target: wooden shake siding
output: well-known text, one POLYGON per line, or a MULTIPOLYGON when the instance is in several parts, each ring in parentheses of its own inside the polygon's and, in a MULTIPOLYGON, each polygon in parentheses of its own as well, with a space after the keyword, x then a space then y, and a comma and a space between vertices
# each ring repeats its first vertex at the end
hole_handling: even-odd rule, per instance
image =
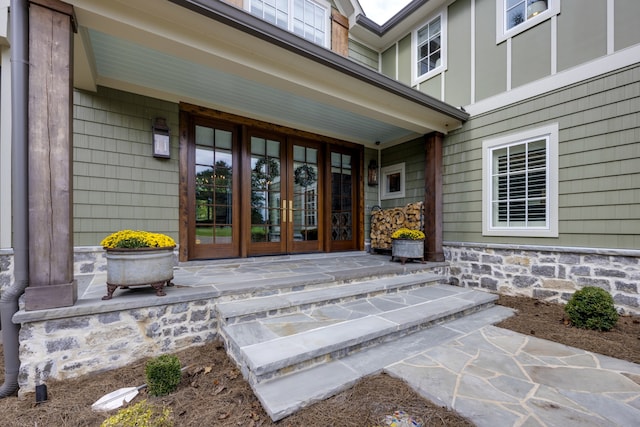
POLYGON ((74 97, 73 135, 74 140, 73 159, 74 246, 97 246, 105 236, 119 229, 143 229, 168 234, 177 239, 178 225, 178 184, 179 180, 178 161, 178 105, 169 102, 107 88, 99 87, 96 93, 75 90, 74 97), (152 156, 151 137, 151 122, 156 116, 165 118, 171 129, 171 159, 157 159, 152 156))
POLYGON ((492 112, 477 116, 445 138, 443 187, 444 241, 483 242, 636 249, 640 247, 640 64, 619 70, 492 112), (481 148, 483 140, 556 122, 559 126, 559 238, 484 237, 481 233, 482 191, 481 148))
POLYGON ((405 163, 405 197, 382 200, 381 204, 383 208, 397 207, 424 200, 424 194, 425 142, 423 137, 418 139, 386 149, 382 150, 382 167, 391 166, 400 163, 405 163))

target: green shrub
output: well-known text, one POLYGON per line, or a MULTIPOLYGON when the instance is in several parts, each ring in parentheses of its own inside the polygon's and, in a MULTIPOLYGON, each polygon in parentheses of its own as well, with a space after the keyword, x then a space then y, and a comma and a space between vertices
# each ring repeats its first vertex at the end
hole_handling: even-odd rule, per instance
POLYGON ((146 399, 134 405, 120 410, 115 414, 105 420, 100 427, 129 427, 133 426, 140 427, 173 427, 174 423, 170 409, 166 408, 161 409, 148 403, 146 399))
POLYGON ((602 288, 594 287, 586 287, 576 291, 564 308, 572 324, 576 327, 604 331, 608 331, 614 327, 618 319, 618 314, 614 305, 613 299, 609 293, 602 288))
POLYGON ((145 370, 148 391, 151 396, 162 396, 173 392, 177 387, 181 380, 181 369, 179 359, 173 355, 163 355, 150 360, 146 363, 145 370))

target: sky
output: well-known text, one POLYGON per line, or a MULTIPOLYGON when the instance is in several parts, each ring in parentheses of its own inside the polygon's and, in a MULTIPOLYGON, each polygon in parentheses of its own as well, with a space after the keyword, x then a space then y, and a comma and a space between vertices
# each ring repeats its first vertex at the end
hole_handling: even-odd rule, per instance
POLYGON ((381 25, 383 24, 411 1, 409 0, 358 0, 367 17, 377 23, 381 25))

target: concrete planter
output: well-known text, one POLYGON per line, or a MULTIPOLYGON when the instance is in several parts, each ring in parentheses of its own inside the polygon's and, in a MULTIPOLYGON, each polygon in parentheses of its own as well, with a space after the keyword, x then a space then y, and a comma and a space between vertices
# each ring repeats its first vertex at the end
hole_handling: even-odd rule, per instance
POLYGON ((392 256, 391 260, 399 259, 404 266, 407 259, 420 259, 424 264, 424 240, 392 239, 392 256))
POLYGON ((158 296, 164 296, 163 286, 169 286, 173 276, 173 268, 174 264, 173 247, 157 248, 117 249, 106 249, 107 269, 107 287, 108 293, 103 299, 111 299, 113 292, 119 287, 126 288, 133 286, 151 285, 155 290, 158 296))

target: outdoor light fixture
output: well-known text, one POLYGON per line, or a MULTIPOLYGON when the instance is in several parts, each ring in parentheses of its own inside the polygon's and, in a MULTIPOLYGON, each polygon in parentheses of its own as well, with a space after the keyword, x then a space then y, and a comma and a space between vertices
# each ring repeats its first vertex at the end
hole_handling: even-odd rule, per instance
POLYGON ((166 123, 166 119, 158 117, 154 121, 152 125, 152 135, 153 139, 152 143, 153 147, 153 156, 159 158, 170 158, 170 130, 166 123))
POLYGON ((371 186, 377 186, 378 184, 378 166, 376 160, 372 159, 369 164, 368 169, 368 185, 371 186))

